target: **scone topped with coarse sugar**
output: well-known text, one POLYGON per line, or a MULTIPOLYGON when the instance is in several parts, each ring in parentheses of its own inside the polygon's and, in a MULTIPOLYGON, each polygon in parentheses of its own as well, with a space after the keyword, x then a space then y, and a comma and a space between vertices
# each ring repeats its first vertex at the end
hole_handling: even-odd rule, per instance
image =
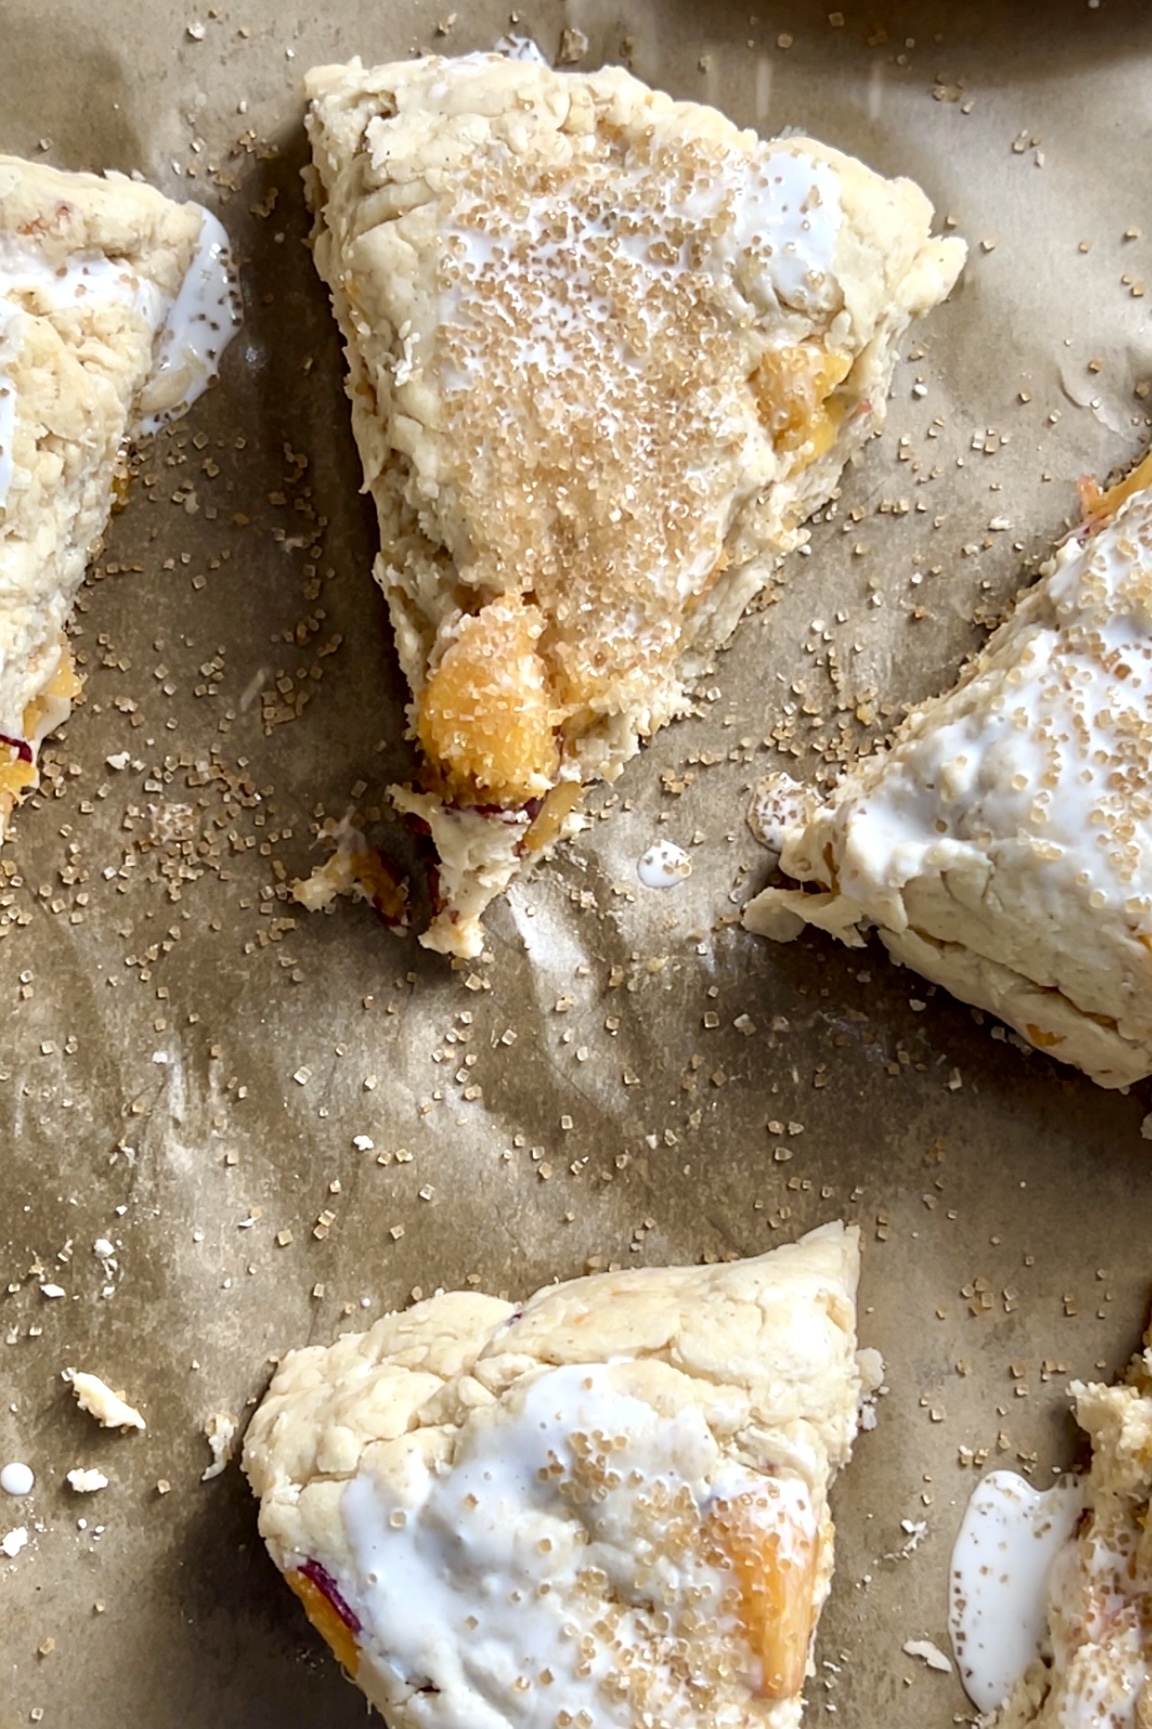
POLYGON ((1150 457, 1110 492, 1085 491, 1085 520, 950 690, 909 713, 890 744, 849 769, 826 795, 778 775, 762 787, 752 820, 795 886, 765 888, 745 909, 747 928, 789 941, 808 923, 858 947, 872 927, 893 957, 962 999, 1002 1018, 1033 1046, 1078 1067, 1104 1087, 1122 1087, 1152 1073, 1152 461, 1150 457))
POLYGON ((118 175, 74 173, 0 154, 0 836, 19 798, 38 782, 37 753, 45 737, 66 718, 79 687, 64 631, 72 604, 126 477, 125 444, 183 412, 215 374, 221 353, 239 324, 239 297, 224 230, 216 217, 196 203, 176 203, 146 184, 118 175))
POLYGON ((625 1270, 543 1289, 521 1307, 474 1293, 446 1293, 379 1321, 369 1332, 287 1355, 247 1433, 243 1465, 261 1502, 260 1528, 275 1561, 348 1672, 396 1729, 790 1729, 799 1722, 815 1627, 834 1568, 828 1482, 849 1457, 862 1397, 877 1386, 879 1359, 855 1347, 856 1232, 833 1224, 759 1258, 709 1267, 625 1270))
POLYGON ((425 942, 457 956, 481 951, 480 915, 522 866, 578 826, 582 788, 614 777, 647 737, 690 704, 690 687, 836 483, 845 461, 882 422, 898 340, 911 319, 946 297, 964 261, 962 241, 931 238, 929 201, 907 180, 885 180, 851 158, 804 137, 767 143, 706 106, 674 101, 616 67, 593 73, 555 72, 541 61, 480 54, 365 68, 359 62, 316 69, 307 78, 315 257, 344 334, 354 430, 381 527, 376 576, 387 598, 422 758, 422 785, 395 793, 399 807, 427 825, 439 856, 439 909, 425 942))

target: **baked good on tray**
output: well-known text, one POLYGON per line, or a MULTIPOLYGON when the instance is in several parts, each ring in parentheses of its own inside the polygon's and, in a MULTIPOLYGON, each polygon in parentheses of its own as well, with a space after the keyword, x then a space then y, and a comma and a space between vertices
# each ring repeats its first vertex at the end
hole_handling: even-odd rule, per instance
POLYGON ((690 705, 690 688, 835 484, 845 461, 882 422, 897 343, 911 319, 944 299, 964 262, 963 242, 930 237, 930 204, 908 180, 885 180, 852 159, 804 137, 767 143, 705 106, 676 102, 615 67, 592 73, 555 72, 538 60, 477 54, 364 68, 359 61, 312 70, 307 80, 315 257, 344 335, 354 432, 379 520, 381 550, 375 564, 411 693, 410 726, 422 752, 421 787, 395 790, 396 805, 427 826, 439 856, 439 911, 423 942, 462 957, 481 952, 481 913, 523 866, 579 826, 582 788, 616 775, 646 737, 690 705))
MULTIPOLYGON (((1152 1350, 1144 1349, 1119 1385, 1073 1383, 1077 1421, 1092 1439, 1091 1466, 1082 1479, 1059 1486, 1065 1506, 1052 1514, 1060 1522, 1055 1546, 1040 1527, 1032 1537, 1053 1552, 1039 1581, 1039 1604, 1046 1627, 1039 1650, 998 1707, 979 1719, 989 1729, 1069 1729, 1092 1725, 1104 1729, 1143 1729, 1152 1719, 1152 1633, 1148 1610, 1152 1597, 1152 1533, 1147 1520, 1152 1487, 1152 1350)), ((1023 1622, 1034 1606, 1029 1602, 1000 1602, 999 1557, 970 1588, 972 1597, 988 1592, 986 1609, 1023 1622)), ((979 1695, 984 1653, 971 1652, 961 1636, 956 1652, 968 1686, 979 1695)), ((953 1619, 962 1625, 971 1603, 957 1600, 954 1568, 953 1619)), ((1035 1570, 1014 1544, 1021 1580, 1035 1570)), ((997 1657, 999 1641, 993 1636, 989 1644, 997 1657)))
POLYGON ((744 911, 747 928, 784 940, 813 924, 855 947, 873 926, 892 956, 966 1001, 994 1012, 1033 1045, 1082 1069, 1103 1086, 1120 1087, 1152 1072, 1152 493, 1149 473, 1138 471, 1137 484, 1091 499, 1083 528, 1062 545, 1048 573, 1030 589, 949 693, 912 711, 890 747, 860 761, 824 798, 782 778, 764 785, 752 823, 780 856, 780 870, 803 887, 765 889, 744 911))
POLYGON ((124 480, 125 441, 182 412, 214 374, 219 353, 236 327, 238 302, 226 255, 226 235, 217 220, 197 204, 177 204, 150 187, 118 174, 100 178, 0 155, 0 835, 20 796, 37 782, 36 756, 43 739, 66 718, 79 687, 64 632, 72 603, 124 480))
POLYGON ((862 1396, 877 1386, 879 1359, 855 1348, 858 1233, 834 1223, 759 1258, 719 1265, 606 1273, 543 1289, 521 1307, 473 1292, 441 1294, 331 1345, 294 1351, 283 1360, 247 1432, 243 1466, 261 1503, 260 1528, 274 1560, 340 1661, 395 1729, 551 1729, 569 1727, 781 1729, 799 1722, 815 1624, 831 1581, 833 1528, 826 1501, 830 1478, 849 1458, 862 1396))

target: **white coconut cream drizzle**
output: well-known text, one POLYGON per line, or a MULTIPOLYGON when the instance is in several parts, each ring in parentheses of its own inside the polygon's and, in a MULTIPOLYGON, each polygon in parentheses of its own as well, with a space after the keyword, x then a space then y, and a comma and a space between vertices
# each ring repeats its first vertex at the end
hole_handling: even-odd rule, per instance
POLYGON ((970 1499, 951 1559, 949 1628, 960 1676, 966 1692, 982 1712, 998 1708, 1041 1650, 1047 1633, 1051 1570, 1055 1559, 1067 1546, 1084 1505, 1082 1486, 1077 1478, 1064 1478, 1045 1491, 1039 1491, 1013 1471, 994 1471, 981 1481, 970 1499))
POLYGON ((241 304, 235 268, 230 253, 227 233, 216 217, 205 210, 197 250, 177 296, 169 309, 157 348, 155 373, 142 396, 135 433, 148 433, 185 412, 217 375, 221 354, 241 325, 241 304))
POLYGON ((638 862, 637 873, 641 882, 647 887, 657 889, 667 889, 675 887, 681 883, 692 873, 692 862, 690 856, 680 847, 667 838, 655 843, 647 849, 638 862))
MULTIPOLYGON (((727 1606, 731 1576, 698 1552, 665 1551, 653 1539, 654 1508, 690 1505, 702 1520, 718 1501, 755 1496, 755 1518, 787 1557, 816 1540, 817 1518, 805 1485, 797 1479, 770 1479, 719 1458, 703 1417, 693 1408, 670 1417, 614 1387, 609 1368, 579 1365, 547 1369, 527 1388, 521 1408, 471 1432, 449 1472, 430 1470, 414 1447, 402 1473, 391 1467, 387 1480, 366 1470, 346 1484, 339 1515, 354 1567, 340 1577, 340 1589, 362 1623, 361 1648, 393 1703, 408 1698, 422 1680, 434 1688, 425 1721, 494 1729, 552 1724, 561 1702, 577 1724, 632 1722, 602 1689, 614 1664, 639 1663, 654 1637, 643 1603, 652 1592, 674 1622, 679 1603, 694 1603, 720 1636, 743 1637, 727 1606), (589 1448, 602 1448, 614 1464, 601 1493, 573 1502, 570 1484, 589 1448), (593 1568, 606 1588, 587 1597, 581 1582, 593 1568), (636 1569, 642 1558, 652 1577, 643 1591, 635 1590, 636 1569), (539 1686, 543 1669, 554 1679, 554 1687, 539 1686)), ((666 1729, 681 1729, 699 1717, 670 1695, 663 1720, 666 1729)))

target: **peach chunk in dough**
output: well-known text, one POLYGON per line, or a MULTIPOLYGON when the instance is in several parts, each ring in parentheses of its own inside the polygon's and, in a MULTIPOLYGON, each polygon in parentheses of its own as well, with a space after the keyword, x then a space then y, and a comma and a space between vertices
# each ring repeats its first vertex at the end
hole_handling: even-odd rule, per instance
POLYGON ((848 357, 812 342, 766 350, 751 379, 761 418, 777 449, 785 453, 803 453, 802 467, 821 456, 835 441, 841 418, 841 407, 831 394, 846 377, 852 363, 848 357))
POLYGON ((555 780, 560 761, 555 729, 561 717, 554 706, 547 667, 537 648, 545 622, 540 610, 517 594, 497 597, 475 614, 466 616, 430 678, 419 703, 417 730, 422 750, 444 777, 449 795, 467 803, 492 803, 515 809, 546 793, 555 780))
MULTIPOLYGON (((36 737, 42 720, 52 704, 60 702, 71 703, 83 687, 76 672, 70 650, 65 643, 56 672, 42 693, 25 706, 22 715, 23 738, 30 741, 36 737)), ((38 781, 39 775, 35 762, 28 749, 13 747, 13 758, 0 768, 0 800, 7 811, 11 810, 23 792, 38 781)))
POLYGON ((805 1678, 811 1634, 819 1545, 817 1532, 788 1518, 772 1520, 772 1485, 767 1483, 764 1490, 718 1502, 710 1518, 711 1533, 723 1558, 735 1573, 739 1589, 740 1615, 750 1646, 761 1663, 760 1694, 770 1700, 786 1699, 801 1691, 805 1678))
POLYGON ((565 823, 579 803, 584 790, 580 781, 564 781, 553 787, 524 837, 524 851, 529 854, 551 847, 563 834, 565 823))
POLYGON ((1107 520, 1116 514, 1127 498, 1152 484, 1152 452, 1149 452, 1130 474, 1110 488, 1103 491, 1094 477, 1086 476, 1081 479, 1078 487, 1083 523, 1090 530, 1102 527, 1107 520))
POLYGON ((23 791, 36 781, 38 773, 34 762, 17 752, 16 748, 12 746, 13 752, 11 759, 0 767, 0 796, 6 797, 7 808, 11 809, 23 791))
POLYGON ((359 1667, 359 1650, 354 1633, 316 1583, 302 1571, 294 1570, 286 1575, 287 1582, 301 1602, 312 1625, 325 1641, 344 1669, 354 1678, 359 1667))

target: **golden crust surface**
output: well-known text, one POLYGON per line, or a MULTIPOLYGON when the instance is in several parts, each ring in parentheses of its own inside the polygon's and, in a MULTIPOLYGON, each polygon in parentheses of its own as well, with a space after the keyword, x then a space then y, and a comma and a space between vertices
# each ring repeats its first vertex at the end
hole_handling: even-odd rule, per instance
MULTIPOLYGON (((494 806, 512 817, 558 782, 613 777, 642 740, 686 706, 686 689, 833 486, 845 459, 881 421, 896 339, 911 317, 944 298, 963 260, 963 243, 930 239, 928 201, 907 181, 887 181, 810 139, 767 144, 704 106, 674 102, 619 69, 568 75, 539 64, 479 54, 364 70, 358 62, 309 75, 316 258, 345 335, 354 428, 382 529, 377 576, 387 596, 427 763, 426 788, 446 810, 494 806), (477 690, 497 688, 518 659, 536 717, 519 741, 465 701, 444 665, 460 659, 460 638, 490 643, 494 678, 475 673, 477 690), (541 620, 528 656, 502 630, 518 612, 541 620)), ((433 944, 475 953, 475 875, 451 856, 444 859, 448 907, 433 944)), ((491 876, 502 883, 505 836, 496 825, 491 876)))
POLYGON ((710 1267, 628 1270, 545 1288, 520 1307, 475 1293, 446 1293, 379 1321, 369 1332, 287 1355, 248 1431, 243 1464, 261 1504, 261 1529, 274 1560, 367 1695, 399 1729, 553 1729, 558 1722, 609 1729, 694 1729, 703 1721, 741 1729, 795 1729, 814 1627, 833 1573, 828 1481, 849 1457, 861 1396, 879 1380, 873 1354, 855 1351, 856 1232, 835 1223, 760 1258, 710 1267))

